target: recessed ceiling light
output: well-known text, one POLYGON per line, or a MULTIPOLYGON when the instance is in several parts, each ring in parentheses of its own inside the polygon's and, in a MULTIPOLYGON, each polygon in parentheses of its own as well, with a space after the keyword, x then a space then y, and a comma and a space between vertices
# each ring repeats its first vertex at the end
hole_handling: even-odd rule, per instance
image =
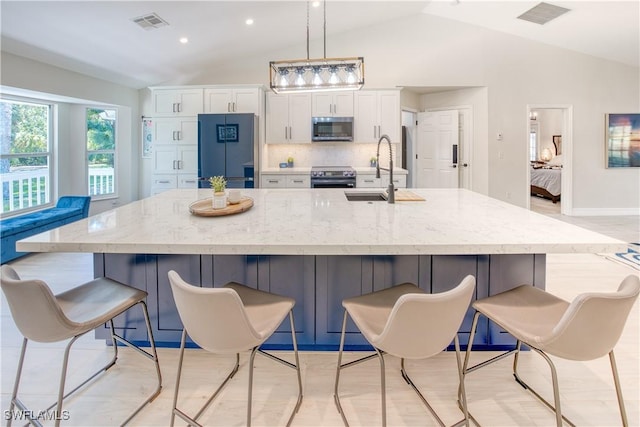
POLYGON ((188 39, 187 37, 182 37, 179 39, 180 43, 185 44, 187 44, 189 40, 188 39))
POLYGON ((320 1, 313 1, 312 4, 313 7, 319 7, 320 5, 320 1))
POLYGON ((252 18, 249 18, 245 21, 246 25, 253 25, 254 21, 252 18))

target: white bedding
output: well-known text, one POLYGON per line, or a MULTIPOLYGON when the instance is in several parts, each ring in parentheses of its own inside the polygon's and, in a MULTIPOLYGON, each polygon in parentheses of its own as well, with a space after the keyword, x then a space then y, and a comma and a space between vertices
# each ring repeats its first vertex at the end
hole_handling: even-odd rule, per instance
POLYGON ((561 191, 561 168, 542 168, 534 169, 532 165, 531 170, 531 180, 530 184, 545 189, 554 196, 560 195, 561 191))

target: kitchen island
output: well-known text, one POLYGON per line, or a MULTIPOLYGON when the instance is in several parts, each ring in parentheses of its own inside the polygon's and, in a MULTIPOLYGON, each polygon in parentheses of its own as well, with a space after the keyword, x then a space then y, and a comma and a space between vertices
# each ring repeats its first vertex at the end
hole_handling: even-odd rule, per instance
MULTIPOLYGON (((244 213, 219 217, 203 217, 190 214, 189 204, 211 196, 208 189, 186 189, 168 191, 20 241, 17 249, 35 252, 93 252, 95 276, 107 276, 147 291, 155 338, 159 345, 179 345, 181 327, 166 274, 173 268, 190 283, 204 287, 219 286, 233 280, 263 290, 287 295, 296 299, 295 313, 299 344, 304 349, 337 349, 342 319, 341 299, 406 282, 412 282, 429 292, 441 292, 455 286, 466 274, 473 274, 477 281, 476 299, 526 283, 545 288, 545 255, 549 253, 612 253, 626 250, 626 243, 466 190, 409 189, 426 200, 395 203, 347 201, 342 189, 261 189, 243 190, 243 194, 254 199, 254 206, 244 213)), ((500 348, 510 341, 500 331, 484 323, 479 328, 476 342, 479 348, 500 348)), ((118 321, 127 338, 140 342, 147 340, 143 320, 128 313, 118 321)), ((285 324, 267 343, 273 347, 288 344, 287 328, 285 324)), ((354 348, 365 343, 352 324, 346 342, 354 348)), ((471 321, 470 312, 461 329, 461 341, 466 342, 471 321)))

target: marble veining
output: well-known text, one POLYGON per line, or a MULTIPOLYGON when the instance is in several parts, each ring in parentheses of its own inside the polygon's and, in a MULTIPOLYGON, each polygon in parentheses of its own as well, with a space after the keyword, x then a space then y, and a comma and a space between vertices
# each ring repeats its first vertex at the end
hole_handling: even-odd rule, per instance
POLYGON ((347 202, 343 189, 246 189, 242 194, 254 198, 254 205, 248 212, 224 217, 199 217, 190 214, 188 207, 194 201, 210 197, 210 189, 185 189, 168 191, 23 240, 18 243, 18 250, 37 252, 93 252, 116 253, 183 254, 357 255, 468 254, 553 253, 610 253, 627 250, 624 242, 466 190, 430 189, 409 189, 427 200, 422 202, 347 202))

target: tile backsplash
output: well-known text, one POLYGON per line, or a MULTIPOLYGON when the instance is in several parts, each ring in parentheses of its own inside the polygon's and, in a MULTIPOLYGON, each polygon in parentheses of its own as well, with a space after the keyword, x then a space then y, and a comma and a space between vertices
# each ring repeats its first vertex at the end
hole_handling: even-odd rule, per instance
MULTIPOLYGON (((286 162, 288 157, 293 157, 295 167, 328 166, 343 166, 364 167, 369 166, 370 159, 376 155, 377 144, 373 143, 323 143, 301 144, 264 144, 263 149, 262 166, 269 168, 278 168, 281 162, 286 162)), ((389 157, 387 144, 381 144, 380 149, 381 166, 387 166, 389 157)), ((398 144, 392 144, 394 156, 394 166, 399 166, 395 155, 398 144)))

